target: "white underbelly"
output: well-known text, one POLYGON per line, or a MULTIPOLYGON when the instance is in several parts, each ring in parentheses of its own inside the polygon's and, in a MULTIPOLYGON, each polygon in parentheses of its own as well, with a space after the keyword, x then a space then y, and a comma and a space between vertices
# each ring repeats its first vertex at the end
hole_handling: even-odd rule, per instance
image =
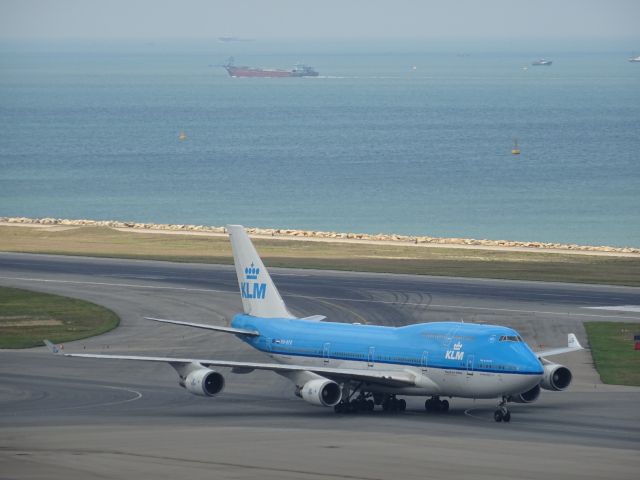
POLYGON ((362 361, 326 359, 316 357, 294 356, 275 354, 269 354, 273 359, 282 363, 313 367, 325 367, 390 372, 394 371, 411 372, 416 378, 416 386, 408 387, 387 387, 375 384, 370 385, 370 392, 393 393, 400 395, 429 396, 434 395, 471 398, 496 398, 505 395, 512 395, 525 392, 540 382, 542 376, 532 375, 497 373, 495 372, 471 371, 430 367, 425 369, 404 365, 373 363, 362 361))

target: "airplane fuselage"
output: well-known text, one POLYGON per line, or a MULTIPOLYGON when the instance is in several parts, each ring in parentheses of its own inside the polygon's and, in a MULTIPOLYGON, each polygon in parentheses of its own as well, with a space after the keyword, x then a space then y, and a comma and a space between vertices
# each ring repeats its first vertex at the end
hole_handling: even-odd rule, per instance
POLYGON ((378 369, 411 372, 416 377, 416 386, 401 388, 370 385, 369 390, 384 393, 395 393, 405 395, 436 395, 472 398, 492 398, 521 393, 539 384, 543 375, 543 365, 515 330, 499 326, 444 322, 411 325, 399 328, 367 325, 310 321, 298 319, 267 319, 241 314, 234 317, 232 327, 259 331, 261 335, 242 339, 248 344, 284 364, 290 364, 371 370, 378 369))

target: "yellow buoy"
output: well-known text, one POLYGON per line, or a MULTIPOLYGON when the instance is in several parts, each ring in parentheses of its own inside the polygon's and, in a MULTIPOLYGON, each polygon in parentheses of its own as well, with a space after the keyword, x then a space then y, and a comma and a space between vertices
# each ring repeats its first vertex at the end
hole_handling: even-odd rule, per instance
POLYGON ((518 144, 517 139, 514 139, 514 146, 512 149, 511 153, 514 155, 519 155, 520 153, 520 149, 518 148, 518 144))

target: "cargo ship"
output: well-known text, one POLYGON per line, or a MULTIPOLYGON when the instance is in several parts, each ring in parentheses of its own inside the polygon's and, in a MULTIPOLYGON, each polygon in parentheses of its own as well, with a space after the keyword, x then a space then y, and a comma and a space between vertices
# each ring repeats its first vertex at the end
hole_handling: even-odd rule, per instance
POLYGON ((223 66, 231 77, 265 77, 269 78, 290 77, 316 77, 320 74, 312 67, 305 65, 296 65, 292 70, 270 69, 266 69, 244 66, 235 66, 233 58, 230 58, 224 66, 223 66))

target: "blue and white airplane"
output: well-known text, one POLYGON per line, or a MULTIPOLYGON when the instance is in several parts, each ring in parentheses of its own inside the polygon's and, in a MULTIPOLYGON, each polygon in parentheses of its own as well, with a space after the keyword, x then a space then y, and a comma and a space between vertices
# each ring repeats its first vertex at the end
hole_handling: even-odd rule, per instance
MULTIPOLYGON (((229 327, 153 318, 147 319, 165 323, 229 333, 271 357, 274 363, 245 362, 208 359, 64 353, 68 357, 132 360, 169 363, 179 374, 179 384, 192 394, 212 398, 225 388, 225 376, 210 367, 229 367, 232 373, 245 374, 257 370, 269 370, 287 378, 295 385, 295 394, 313 405, 331 407, 338 413, 373 410, 379 404, 386 411, 404 411, 407 402, 397 396, 426 396, 425 410, 445 412, 450 408, 446 398, 501 399, 493 417, 498 422, 509 422, 511 415, 506 402, 530 403, 537 399, 541 389, 560 391, 569 386, 573 375, 567 367, 547 361, 547 357, 583 349, 574 334, 568 334, 568 346, 534 353, 515 330, 501 326, 448 322, 423 323, 400 327, 393 327, 327 322, 319 314, 299 319, 289 312, 263 263, 242 226, 228 225, 244 312, 234 317, 229 327)), ((45 340, 52 352, 62 354, 58 347, 45 340)))

